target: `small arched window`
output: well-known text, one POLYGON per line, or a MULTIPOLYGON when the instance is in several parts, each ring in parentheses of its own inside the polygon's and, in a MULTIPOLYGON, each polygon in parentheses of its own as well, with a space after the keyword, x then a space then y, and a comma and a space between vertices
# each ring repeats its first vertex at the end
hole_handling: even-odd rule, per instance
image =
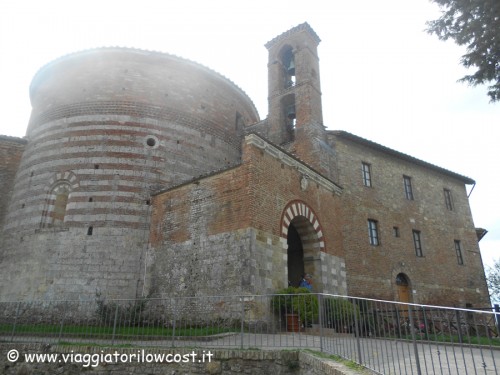
POLYGON ((66 182, 62 182, 55 185, 51 191, 48 198, 45 219, 45 224, 51 226, 59 226, 63 225, 66 213, 69 196, 71 190, 70 185, 66 182))

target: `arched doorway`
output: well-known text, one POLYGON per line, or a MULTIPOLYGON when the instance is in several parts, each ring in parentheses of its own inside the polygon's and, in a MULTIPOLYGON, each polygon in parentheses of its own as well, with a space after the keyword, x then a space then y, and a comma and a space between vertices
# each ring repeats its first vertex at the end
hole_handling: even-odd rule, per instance
POLYGON ((397 297, 399 302, 406 303, 410 303, 411 301, 411 288, 410 281, 408 277, 408 276, 403 273, 399 273, 396 277, 397 297))
POLYGON ((302 274, 307 273, 311 274, 313 278, 313 291, 318 292, 323 292, 321 269, 321 258, 320 253, 324 248, 324 244, 322 232, 320 224, 312 210, 303 202, 296 201, 291 203, 285 208, 282 219, 282 236, 286 238, 287 248, 287 261, 288 281, 293 286, 298 286, 301 279, 302 274))

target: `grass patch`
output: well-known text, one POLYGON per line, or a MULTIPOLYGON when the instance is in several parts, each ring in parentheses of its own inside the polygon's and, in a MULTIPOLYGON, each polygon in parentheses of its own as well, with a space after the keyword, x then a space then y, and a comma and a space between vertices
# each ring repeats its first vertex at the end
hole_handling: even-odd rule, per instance
POLYGON ((355 362, 333 354, 328 354, 321 352, 315 351, 308 349, 303 350, 315 356, 325 359, 333 360, 334 361, 340 363, 353 370, 361 372, 365 371, 366 369, 365 367, 355 362))
POLYGON ((117 344, 113 345, 109 344, 103 344, 91 342, 71 342, 61 341, 56 344, 59 346, 71 346, 71 347, 75 346, 82 347, 82 346, 87 347, 92 347, 111 348, 109 347, 116 348, 131 348, 135 347, 131 344, 117 344))
MULTIPOLYGON (((416 334, 415 337, 416 341, 425 341, 433 343, 447 343, 460 344, 460 337, 457 335, 424 335, 416 334)), ((493 346, 500 346, 500 340, 481 336, 462 336, 462 344, 466 345, 470 344, 474 345, 493 346)), ((391 338, 397 339, 401 339, 411 341, 413 337, 410 335, 403 335, 400 337, 395 336, 391 338)))

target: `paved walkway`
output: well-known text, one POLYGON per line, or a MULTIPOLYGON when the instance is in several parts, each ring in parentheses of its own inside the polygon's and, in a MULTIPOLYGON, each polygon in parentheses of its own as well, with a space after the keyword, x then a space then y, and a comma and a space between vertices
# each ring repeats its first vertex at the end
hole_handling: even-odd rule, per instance
MULTIPOLYGON (((463 346, 447 344, 436 344, 419 341, 415 345, 410 341, 363 338, 358 339, 350 335, 341 335, 330 337, 325 337, 321 340, 320 336, 294 333, 292 334, 247 334, 230 336, 203 344, 209 347, 226 346, 267 349, 286 348, 312 349, 338 355, 355 361, 382 374, 419 374, 418 367, 421 374, 441 374, 445 375, 480 374, 500 374, 500 347, 493 348, 474 346, 463 346)), ((182 345, 182 341, 176 344, 182 345)))
MULTIPOLYGON (((131 340, 124 338, 117 338, 113 341, 79 337, 44 338, 38 337, 13 337, 14 342, 38 342, 57 343, 61 341, 67 342, 108 345, 128 344, 135 346, 210 348, 215 349, 253 349, 266 350, 289 349, 309 349, 338 355, 357 362, 379 373, 388 375, 415 374, 427 374, 458 375, 467 374, 491 374, 500 375, 500 347, 459 346, 459 345, 416 342, 384 339, 358 338, 348 335, 321 336, 302 333, 288 333, 270 334, 236 333, 219 335, 215 337, 167 338, 159 340, 131 340)), ((8 342, 11 337, 1 337, 1 341, 8 342)))

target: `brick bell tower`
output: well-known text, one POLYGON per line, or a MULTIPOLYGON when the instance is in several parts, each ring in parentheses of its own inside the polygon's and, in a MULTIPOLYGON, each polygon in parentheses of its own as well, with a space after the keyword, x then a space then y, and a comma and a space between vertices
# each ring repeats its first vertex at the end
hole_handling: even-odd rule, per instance
POLYGON ((268 117, 269 131, 268 135, 271 141, 286 148, 310 165, 319 171, 329 175, 329 168, 322 158, 323 148, 327 148, 325 128, 323 124, 319 70, 319 61, 317 50, 320 39, 308 23, 303 23, 274 38, 265 45, 269 52, 268 73, 268 97, 269 113, 268 117))

